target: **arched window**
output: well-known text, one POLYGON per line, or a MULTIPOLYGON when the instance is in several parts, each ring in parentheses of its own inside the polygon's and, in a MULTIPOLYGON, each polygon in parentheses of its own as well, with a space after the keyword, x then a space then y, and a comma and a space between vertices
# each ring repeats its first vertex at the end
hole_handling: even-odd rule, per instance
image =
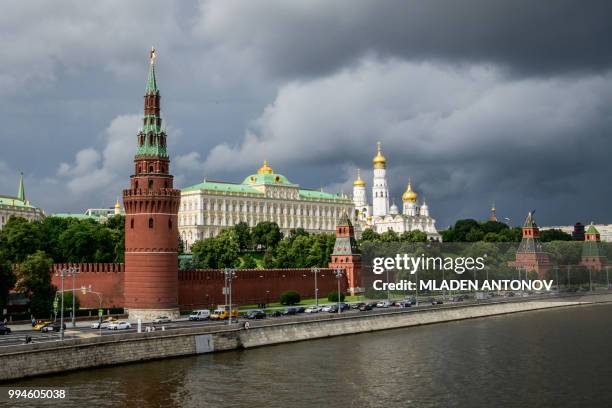
POLYGON ((149 228, 153 228, 154 224, 153 218, 149 218, 149 228))
POLYGON ((153 173, 154 172, 154 168, 153 165, 149 165, 149 173, 153 173))
POLYGON ((130 228, 133 229, 134 227, 134 219, 132 218, 130 222, 130 228))
POLYGON ((171 217, 168 221, 168 225, 169 229, 172 229, 172 221, 171 217))
POLYGON ((148 188, 151 189, 153 188, 153 180, 149 180, 148 183, 148 188))
POLYGON ((164 188, 168 188, 168 181, 165 181, 164 184, 164 188))
POLYGON ((135 189, 138 189, 139 185, 138 186, 138 182, 136 179, 135 184, 135 189))

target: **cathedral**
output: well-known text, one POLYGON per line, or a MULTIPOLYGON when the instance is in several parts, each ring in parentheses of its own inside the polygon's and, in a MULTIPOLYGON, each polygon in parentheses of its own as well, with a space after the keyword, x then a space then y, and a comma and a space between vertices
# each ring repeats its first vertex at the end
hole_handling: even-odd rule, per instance
POLYGON ((355 207, 355 217, 362 230, 370 228, 379 233, 383 233, 392 230, 399 234, 405 232, 418 230, 426 233, 430 240, 441 241, 441 236, 435 228, 435 220, 430 216, 427 204, 423 201, 419 204, 417 200, 418 195, 412 188, 410 179, 406 189, 402 196, 402 214, 394 203, 390 205, 389 190, 386 175, 386 159, 382 154, 380 141, 377 145, 377 153, 373 160, 372 206, 368 204, 366 182, 362 179, 359 171, 353 185, 353 200, 355 207))

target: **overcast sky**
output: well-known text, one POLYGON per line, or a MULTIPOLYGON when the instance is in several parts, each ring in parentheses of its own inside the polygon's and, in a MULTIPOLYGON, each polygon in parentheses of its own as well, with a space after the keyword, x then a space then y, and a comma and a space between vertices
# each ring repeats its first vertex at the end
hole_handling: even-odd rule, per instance
POLYGON ((610 150, 612 146, 612 3, 608 1, 531 0, 395 1, 314 0, 304 1, 91 1, 15 1, 3 7, 0 19, 0 194, 16 195, 19 171, 25 172, 27 198, 47 212, 80 212, 89 207, 110 207, 128 183, 141 115, 150 46, 156 46, 158 83, 162 94, 162 114, 168 126, 173 175, 179 188, 199 182, 205 178, 238 182, 257 169, 265 157, 276 171, 304 187, 350 193, 357 166, 371 186, 371 163, 377 139, 382 141, 392 194, 399 206, 409 176, 421 199, 425 197, 440 230, 459 218, 485 219, 493 201, 500 215, 519 225, 528 211, 535 208, 539 224, 612 223, 609 205, 612 195, 610 150))

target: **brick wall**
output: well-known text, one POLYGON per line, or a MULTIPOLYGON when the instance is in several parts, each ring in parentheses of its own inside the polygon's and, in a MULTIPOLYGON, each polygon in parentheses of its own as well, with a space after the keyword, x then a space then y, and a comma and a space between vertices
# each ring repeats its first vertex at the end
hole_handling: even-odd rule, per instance
MULTIPOLYGON (((238 269, 232 285, 232 302, 236 304, 248 304, 267 303, 278 300, 282 292, 289 290, 296 290, 304 297, 312 298, 315 294, 314 277, 310 269, 238 269)), ((103 307, 123 307, 124 264, 103 264, 54 264, 52 272, 52 284, 60 288, 62 279, 54 275, 63 268, 76 267, 80 270, 75 279, 75 288, 91 285, 93 291, 103 293, 103 307)), ((224 278, 222 270, 186 270, 178 272, 179 302, 181 310, 213 307, 224 302, 223 288, 224 278)), ((319 298, 326 298, 330 292, 337 290, 337 280, 331 269, 323 269, 318 275, 319 298)), ((97 296, 90 294, 83 295, 80 291, 76 293, 82 308, 97 308, 99 304, 97 296)), ((66 277, 64 283, 64 290, 72 289, 72 277, 66 277)), ((342 291, 346 291, 347 286, 346 277, 342 277, 340 282, 342 291)))

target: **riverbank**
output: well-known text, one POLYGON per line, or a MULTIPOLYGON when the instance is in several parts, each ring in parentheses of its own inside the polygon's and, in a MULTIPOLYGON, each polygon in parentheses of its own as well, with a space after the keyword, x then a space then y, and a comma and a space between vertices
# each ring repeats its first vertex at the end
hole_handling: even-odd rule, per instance
POLYGON ((517 300, 468 305, 450 305, 422 310, 399 309, 391 313, 376 313, 347 316, 327 316, 304 321, 270 323, 266 321, 253 324, 250 330, 240 328, 199 327, 144 333, 129 333, 82 339, 73 339, 60 342, 32 344, 7 347, 0 355, 0 381, 8 381, 26 377, 118 364, 238 349, 245 349, 275 344, 375 331, 522 312, 612 302, 612 294, 530 300, 517 300))

